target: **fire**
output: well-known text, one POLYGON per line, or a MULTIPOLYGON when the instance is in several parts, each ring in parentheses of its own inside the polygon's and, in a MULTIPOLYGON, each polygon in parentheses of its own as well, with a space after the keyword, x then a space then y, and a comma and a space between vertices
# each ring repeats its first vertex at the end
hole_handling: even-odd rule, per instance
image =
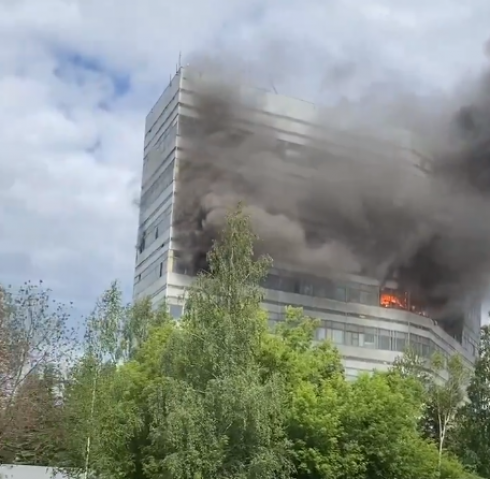
POLYGON ((397 308, 406 309, 407 307, 404 300, 393 294, 387 293, 381 293, 380 300, 380 305, 384 307, 391 308, 397 308))
POLYGON ((428 317, 428 315, 424 308, 412 303, 409 299, 408 293, 405 292, 388 289, 381 292, 380 297, 380 306, 387 308, 391 308, 402 309, 409 311, 415 314, 423 316, 428 317))

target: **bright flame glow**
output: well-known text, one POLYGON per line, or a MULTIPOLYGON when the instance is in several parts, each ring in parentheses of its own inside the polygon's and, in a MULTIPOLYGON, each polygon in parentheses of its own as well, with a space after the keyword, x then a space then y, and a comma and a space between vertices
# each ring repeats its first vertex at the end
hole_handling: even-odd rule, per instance
POLYGON ((401 298, 396 295, 388 293, 381 293, 380 300, 380 305, 384 307, 391 308, 396 308, 407 309, 407 305, 405 299, 401 298))

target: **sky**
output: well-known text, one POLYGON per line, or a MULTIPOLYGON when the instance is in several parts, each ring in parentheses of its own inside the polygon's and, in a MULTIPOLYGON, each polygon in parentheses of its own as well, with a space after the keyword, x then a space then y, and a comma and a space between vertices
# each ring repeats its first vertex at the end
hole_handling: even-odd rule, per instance
POLYGON ((77 312, 88 312, 96 298, 111 281, 118 278, 128 301, 131 295, 136 239, 136 207, 142 163, 144 118, 174 73, 181 52, 184 62, 194 55, 244 59, 258 71, 273 63, 274 68, 261 78, 285 93, 318 101, 335 82, 335 95, 353 96, 393 80, 410 88, 427 91, 452 88, 460 79, 481 69, 485 59, 485 43, 490 37, 490 1, 435 0, 431 2, 416 0, 229 0, 181 0, 177 2, 153 0, 0 0, 0 282, 13 285, 42 279, 59 301, 73 301, 77 312))

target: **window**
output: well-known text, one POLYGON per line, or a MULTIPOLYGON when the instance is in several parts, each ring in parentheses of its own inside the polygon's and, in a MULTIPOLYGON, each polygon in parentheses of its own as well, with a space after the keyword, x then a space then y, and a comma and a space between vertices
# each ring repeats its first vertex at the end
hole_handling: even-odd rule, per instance
MULTIPOLYGON (((401 337, 397 337, 393 338, 393 350, 401 352, 404 352, 406 349, 406 339, 401 337)), ((396 333, 399 334, 401 333, 396 333)))
POLYGON ((379 301, 380 305, 387 308, 406 309, 408 308, 408 295, 401 291, 385 288, 380 292, 380 296, 379 301))
POLYGON ((357 289, 350 287, 347 290, 347 301, 350 302, 357 303, 361 303, 361 291, 357 289))
POLYGON ((286 292, 295 292, 296 283, 294 279, 289 277, 285 277, 279 276, 278 279, 278 290, 286 292))
POLYGON ((370 305, 379 305, 378 296, 376 293, 364 291, 360 291, 360 302, 361 304, 370 305))
POLYGON ((300 288, 300 293, 306 295, 313 296, 313 284, 312 284, 309 282, 305 281, 301 281, 300 288))
POLYGON ((432 354, 431 353, 431 348, 429 345, 423 344, 422 345, 422 356, 428 358, 430 358, 432 354))
POLYGON ((169 311, 171 316, 175 319, 180 319, 181 315, 182 317, 183 307, 180 305, 170 304, 169 307, 169 311))
POLYGON ((335 292, 335 297, 334 299, 338 301, 346 302, 346 289, 341 287, 336 287, 335 292))
POLYGON ((344 325, 345 327, 344 323, 332 321, 333 322, 330 322, 332 329, 339 330, 339 331, 343 331, 345 329, 344 325))
POLYGON ((166 253, 164 256, 160 256, 156 261, 152 263, 142 271, 142 273, 138 275, 138 281, 135 283, 134 292, 136 294, 143 292, 154 283, 159 280, 160 275, 159 274, 160 270, 163 272, 166 266, 166 260, 161 258, 166 258, 166 253))
POLYGON ((390 333, 387 330, 385 334, 379 334, 377 338, 378 345, 378 349, 383 350, 391 350, 391 339, 389 335, 384 335, 390 333))
POLYGON ((262 280, 262 284, 261 284, 263 288, 275 290, 274 285, 275 281, 274 281, 276 277, 273 275, 269 274, 262 280))
POLYGON ((150 246, 160 237, 167 233, 170 226, 171 218, 171 206, 170 206, 154 220, 153 218, 147 227, 146 236, 146 247, 150 246))
POLYGON ((176 124, 170 124, 160 136, 155 143, 154 149, 159 150, 163 152, 168 148, 174 146, 174 141, 176 134, 176 124))
POLYGON ((313 292, 313 296, 321 298, 325 298, 329 296, 328 295, 325 286, 319 282, 318 284, 314 284, 313 286, 314 290, 313 292))
POLYGON ((351 332, 349 331, 345 333, 346 335, 346 344, 352 346, 358 347, 359 345, 359 333, 351 332))
POLYGON ((172 271, 175 273, 184 275, 188 275, 190 272, 188 266, 188 265, 183 259, 176 257, 174 257, 172 271))
POLYGON ((153 203, 164 190, 173 182, 174 163, 173 159, 166 168, 141 196, 140 205, 140 209, 153 203))
POLYGON ((140 254, 143 252, 146 246, 146 232, 143 232, 141 235, 138 248, 140 254))
POLYGON ((163 262, 161 262, 159 266, 159 277, 162 277, 163 273, 163 262))
POLYGON ((344 332, 345 331, 333 329, 335 330, 332 330, 332 342, 339 345, 344 344, 344 332))
POLYGON ((316 336, 316 340, 321 341, 325 340, 326 336, 326 329, 324 328, 317 328, 315 336, 316 336))
POLYGON ((263 286, 268 289, 281 291, 288 292, 294 292, 294 283, 292 278, 281 276, 274 274, 269 274, 264 281, 263 286))
POLYGON ((317 280, 314 284, 314 290, 313 295, 317 297, 335 299, 335 286, 330 280, 317 280))
POLYGON ((376 346, 376 338, 374 334, 366 333, 364 333, 363 338, 363 347, 368 348, 374 349, 376 346))

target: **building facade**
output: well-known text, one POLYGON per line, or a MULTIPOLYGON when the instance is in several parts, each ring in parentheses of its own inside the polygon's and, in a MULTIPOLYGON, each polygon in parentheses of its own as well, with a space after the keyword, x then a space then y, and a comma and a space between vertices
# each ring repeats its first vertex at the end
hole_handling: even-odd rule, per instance
MULTIPOLYGON (((480 303, 468 308, 459 333, 447 331, 410 304, 410 298, 396 290, 396 284, 382 286, 375 280, 366 277, 348 276, 333 280, 275 265, 265 284, 264 307, 269 311, 271 323, 281 321, 286 305, 302 306, 306 314, 321 320, 321 326, 317 332, 318 340, 327 338, 337 345, 343 356, 347 375, 354 378, 360 371, 387 368, 409 345, 425 357, 437 350, 447 355, 459 353, 469 366, 473 364, 477 350, 480 322, 480 303)), ((178 183, 177 178, 179 163, 185 156, 186 139, 181 135, 183 120, 194 117, 193 85, 198 81, 213 81, 182 68, 172 80, 146 118, 142 180, 133 300, 149 296, 155 304, 165 300, 174 318, 182 315, 184 291, 192 279, 184 263, 180 260, 181 252, 173 240, 172 220, 178 183)), ((307 135, 319 110, 314 104, 266 92, 255 92, 260 98, 260 121, 274 130, 279 142, 293 156, 301 146, 301 138, 307 135)), ((367 157, 377 162, 389 159, 386 154, 402 157, 412 176, 422 178, 428 162, 418 151, 409 133, 392 131, 389 137, 372 139, 367 157)), ((356 148, 356 136, 333 128, 322 132, 322 138, 341 154, 356 148)), ((357 141, 365 147, 366 139, 359 134, 357 141)))

